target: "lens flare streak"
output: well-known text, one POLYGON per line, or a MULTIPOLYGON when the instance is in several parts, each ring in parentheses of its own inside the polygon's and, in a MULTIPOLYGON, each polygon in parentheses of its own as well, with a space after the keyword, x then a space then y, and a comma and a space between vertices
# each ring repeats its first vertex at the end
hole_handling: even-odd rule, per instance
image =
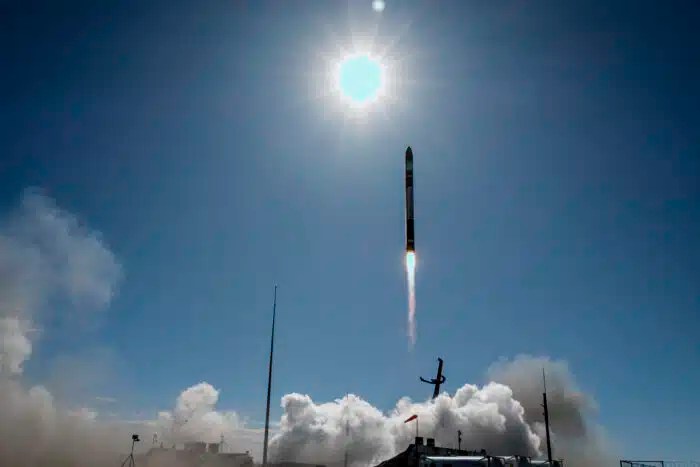
POLYGON ((415 282, 416 260, 415 252, 410 251, 406 253, 406 269, 407 277, 408 299, 408 334, 411 345, 414 345, 416 340, 416 322, 415 315, 416 311, 415 294, 415 282))

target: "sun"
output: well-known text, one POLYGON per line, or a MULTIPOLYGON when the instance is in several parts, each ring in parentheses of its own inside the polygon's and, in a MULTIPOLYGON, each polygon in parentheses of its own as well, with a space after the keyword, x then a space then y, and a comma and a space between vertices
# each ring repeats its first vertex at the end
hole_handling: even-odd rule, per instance
POLYGON ((374 0, 372 3, 372 7, 375 11, 380 13, 380 12, 384 11, 385 7, 386 6, 384 1, 382 0, 374 0))
POLYGON ((351 105, 357 107, 364 107, 373 102, 377 101, 383 93, 385 85, 385 72, 384 67, 378 59, 368 54, 354 54, 343 59, 338 65, 336 72, 336 85, 342 97, 351 105))

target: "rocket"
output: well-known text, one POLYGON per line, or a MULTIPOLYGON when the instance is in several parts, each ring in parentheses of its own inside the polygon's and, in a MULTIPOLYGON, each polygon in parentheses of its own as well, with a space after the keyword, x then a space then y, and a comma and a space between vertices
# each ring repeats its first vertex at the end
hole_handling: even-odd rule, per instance
POLYGON ((406 148, 405 157, 405 174, 406 196, 406 252, 415 252, 414 229, 414 207, 413 184, 413 154, 410 146, 406 148))

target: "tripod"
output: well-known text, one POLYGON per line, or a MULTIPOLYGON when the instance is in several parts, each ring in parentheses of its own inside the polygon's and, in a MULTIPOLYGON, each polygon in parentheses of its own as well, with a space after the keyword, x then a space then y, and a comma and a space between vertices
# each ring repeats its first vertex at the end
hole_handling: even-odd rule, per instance
POLYGON ((134 435, 133 437, 132 435, 132 445, 130 455, 122 462, 121 467, 135 467, 135 461, 133 453, 135 444, 138 440, 139 442, 138 436, 134 435))

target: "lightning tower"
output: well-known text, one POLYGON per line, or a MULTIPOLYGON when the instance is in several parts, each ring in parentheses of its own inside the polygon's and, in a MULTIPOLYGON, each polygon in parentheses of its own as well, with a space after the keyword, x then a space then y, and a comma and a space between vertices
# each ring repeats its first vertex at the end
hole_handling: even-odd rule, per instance
POLYGON ((277 285, 275 285, 274 290, 273 309, 273 313, 271 337, 271 343, 269 361, 267 390, 266 411, 264 434, 263 457, 263 467, 267 467, 267 454, 268 448, 269 426, 270 401, 271 393, 272 372, 273 364, 274 339, 276 310, 276 297, 277 285))

